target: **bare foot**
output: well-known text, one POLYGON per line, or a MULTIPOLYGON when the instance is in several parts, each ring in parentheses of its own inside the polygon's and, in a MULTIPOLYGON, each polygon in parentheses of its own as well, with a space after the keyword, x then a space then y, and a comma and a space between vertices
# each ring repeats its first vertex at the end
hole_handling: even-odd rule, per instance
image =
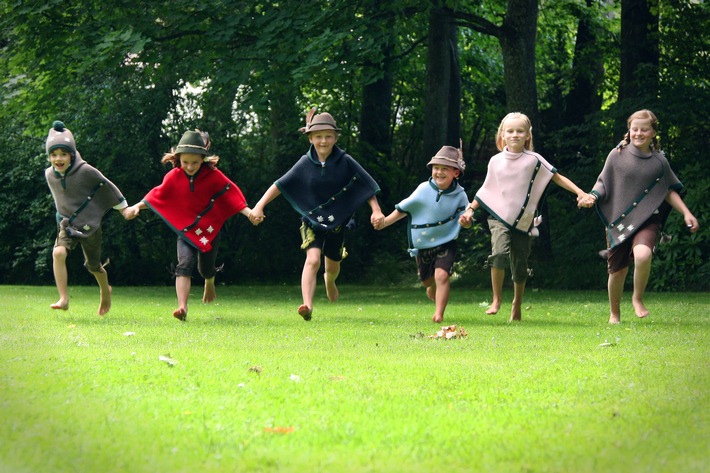
POLYGON ((619 324, 620 322, 620 315, 611 314, 609 320, 609 324, 619 324))
POLYGON ((426 292, 427 296, 430 300, 435 301, 436 299, 436 286, 437 285, 433 284, 430 286, 426 287, 426 292))
POLYGON ((51 308, 57 310, 64 310, 64 311, 68 310, 69 305, 68 301, 64 301, 61 299, 58 301, 50 305, 51 308))
POLYGON ((173 317, 177 318, 178 320, 185 321, 186 319, 187 313, 187 309, 185 308, 180 307, 173 312, 173 317))
POLYGON ((644 318, 648 316, 649 314, 649 310, 647 309, 642 301, 637 302, 632 300, 632 304, 634 308, 636 314, 638 318, 644 318))
MULTIPOLYGON (((327 273, 324 273, 324 278, 327 296, 331 302, 336 302, 339 296, 339 292, 334 280, 330 281, 327 273)), ((300 309, 299 312, 300 314, 300 309)))
POLYGON ((100 316, 102 316, 109 312, 111 305, 112 287, 108 285, 108 294, 104 293, 104 291, 99 291, 101 292, 100 297, 100 305, 97 313, 100 316))
POLYGON ((432 322, 437 323, 442 323, 444 318, 443 315, 438 314, 434 314, 432 318, 432 322))
POLYGON ((521 311, 520 307, 517 307, 513 306, 510 317, 509 322, 517 321, 521 321, 521 311))
POLYGON ((304 304, 303 304, 298 307, 298 312, 301 317, 306 321, 310 321, 312 317, 312 309, 306 305, 304 304))
POLYGON ((485 313, 489 315, 497 314, 499 310, 501 305, 500 301, 493 301, 485 313))
POLYGON ((203 300, 202 298, 203 303, 208 303, 214 301, 216 298, 216 289, 213 277, 210 279, 206 279, 204 287, 203 300))

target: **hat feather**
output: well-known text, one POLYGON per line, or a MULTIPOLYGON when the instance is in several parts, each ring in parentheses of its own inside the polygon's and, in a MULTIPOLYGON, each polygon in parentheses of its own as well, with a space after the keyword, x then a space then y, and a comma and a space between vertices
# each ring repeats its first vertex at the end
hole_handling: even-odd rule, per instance
POLYGON ((204 144, 205 150, 209 150, 209 149, 211 145, 211 141, 208 132, 197 129, 196 130, 201 136, 203 140, 204 144))

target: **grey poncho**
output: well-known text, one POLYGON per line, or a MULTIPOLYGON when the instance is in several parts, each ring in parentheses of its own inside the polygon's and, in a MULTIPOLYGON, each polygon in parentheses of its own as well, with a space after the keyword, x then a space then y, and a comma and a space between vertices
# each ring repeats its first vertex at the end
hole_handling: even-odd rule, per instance
POLYGON ((609 153, 602 171, 591 193, 597 197, 596 210, 606 228, 608 248, 613 248, 631 237, 642 224, 658 210, 671 190, 680 191, 683 186, 672 170, 668 161, 662 152, 656 151, 647 154, 630 144, 622 148, 615 148, 609 153))

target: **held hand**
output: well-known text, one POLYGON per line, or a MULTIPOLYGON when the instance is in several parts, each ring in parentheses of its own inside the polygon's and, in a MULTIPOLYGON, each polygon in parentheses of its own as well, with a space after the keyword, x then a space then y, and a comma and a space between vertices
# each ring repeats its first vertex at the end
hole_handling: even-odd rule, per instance
POLYGON ((687 227, 691 233, 695 233, 699 228, 699 223, 697 219, 691 214, 689 214, 684 216, 684 220, 687 227))
POLYGON ((265 216, 262 210, 258 208, 255 208, 249 213, 248 218, 253 225, 256 226, 263 222, 265 218, 265 216))
POLYGON ((383 228, 384 228, 385 218, 384 214, 381 212, 373 212, 371 216, 371 223, 374 229, 379 230, 383 228))
POLYGON ((461 227, 465 228, 467 229, 471 227, 473 222, 473 215, 468 213, 467 211, 460 216, 458 221, 461 227))
POLYGON ((596 202, 596 198, 591 194, 585 194, 582 196, 578 196, 577 199, 578 208, 589 208, 593 207, 596 202))
POLYGON ((140 211, 140 208, 136 205, 128 207, 121 209, 121 212, 123 216, 126 220, 131 220, 137 217, 140 211))

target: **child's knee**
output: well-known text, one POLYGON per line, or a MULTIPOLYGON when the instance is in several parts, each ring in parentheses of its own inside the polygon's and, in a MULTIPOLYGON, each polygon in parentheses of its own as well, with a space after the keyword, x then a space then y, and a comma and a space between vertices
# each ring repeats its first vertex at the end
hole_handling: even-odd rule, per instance
POLYGON ((437 285, 440 286, 448 283, 450 278, 450 274, 444 269, 440 268, 436 268, 435 271, 434 278, 436 282, 437 285))
POLYGON ((504 269, 508 266, 509 256, 506 254, 494 254, 488 256, 487 261, 487 266, 498 269, 504 269))
POLYGON ((55 246, 53 249, 52 255, 54 259, 66 259, 68 252, 66 247, 62 246, 55 246))

